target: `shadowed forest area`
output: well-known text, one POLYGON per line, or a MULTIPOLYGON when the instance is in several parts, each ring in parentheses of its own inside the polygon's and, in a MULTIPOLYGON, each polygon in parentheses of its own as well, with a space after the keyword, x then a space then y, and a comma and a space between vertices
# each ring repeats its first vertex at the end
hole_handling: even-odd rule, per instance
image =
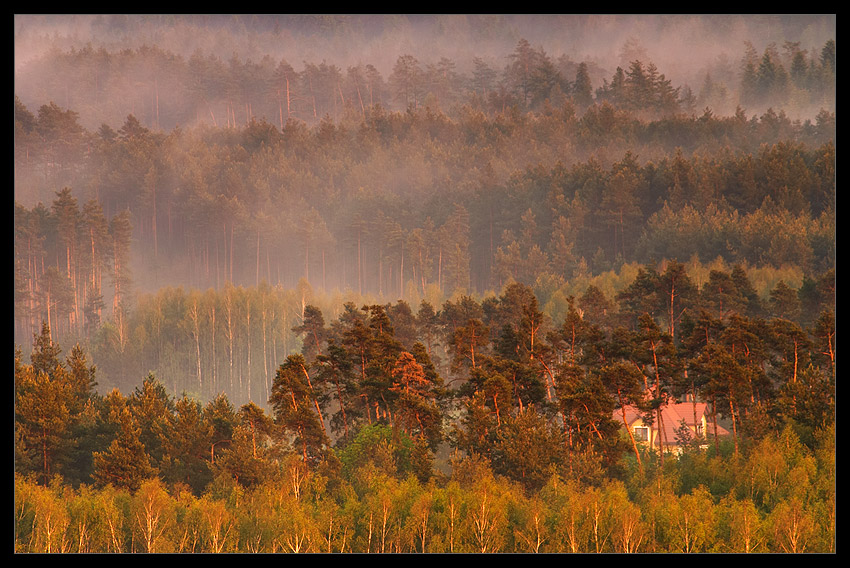
POLYGON ((15 415, 15 547, 20 552, 835 552, 836 53, 834 16, 406 16, 405 15, 15 16, 14 253, 15 415), (649 425, 676 403, 706 403, 707 431, 676 430, 678 454, 640 443, 624 423, 626 406, 638 408, 649 425))

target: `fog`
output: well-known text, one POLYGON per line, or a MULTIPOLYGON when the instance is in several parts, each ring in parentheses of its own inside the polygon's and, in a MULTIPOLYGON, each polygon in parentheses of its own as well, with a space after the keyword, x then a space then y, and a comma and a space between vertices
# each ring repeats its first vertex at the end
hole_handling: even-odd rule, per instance
MULTIPOLYGON (((676 85, 698 86, 707 70, 728 66, 736 73, 746 42, 750 42, 760 54, 771 43, 781 49, 785 42, 799 42, 801 49, 814 53, 836 34, 836 15, 678 15, 546 14, 522 15, 256 15, 15 15, 14 59, 16 72, 51 49, 80 49, 88 44, 112 51, 154 45, 188 59, 196 51, 222 58, 258 61, 266 55, 277 61, 284 59, 297 68, 304 62, 333 64, 343 69, 360 64, 372 64, 386 77, 400 55, 412 54, 423 62, 435 62, 444 57, 454 61, 460 73, 470 72, 473 57, 481 58, 500 70, 521 37, 553 58, 565 56, 576 62, 587 61, 597 63, 608 79, 618 65, 624 68, 637 56, 650 60, 676 85)), ((24 91, 29 85, 18 85, 24 91)))
POLYGON ((834 460, 836 267, 836 15, 706 14, 18 14, 14 16, 13 242, 16 552, 619 552, 827 552, 835 549, 834 460), (609 528, 596 539, 599 519, 609 528))
MULTIPOLYGON (((126 370, 125 358, 110 351, 136 333, 140 346, 153 334, 143 316, 161 301, 181 305, 183 290, 225 290, 229 284, 263 295, 268 284, 286 308, 277 324, 284 352, 297 348, 291 328, 311 300, 338 316, 343 299, 361 303, 429 300, 436 307, 459 293, 493 295, 513 280, 536 288, 542 304, 582 293, 590 278, 615 273, 629 263, 657 260, 654 254, 672 248, 646 227, 672 201, 719 219, 732 199, 736 216, 756 215, 768 197, 804 228, 828 233, 830 225, 812 220, 835 206, 827 168, 835 126, 834 65, 822 73, 821 53, 836 34, 836 15, 17 15, 14 19, 15 163, 16 237, 16 324, 16 340, 24 344, 45 316, 59 322, 57 336, 93 339, 101 322, 121 338, 101 347, 101 367, 131 383, 155 365, 139 354, 139 367, 126 370), (758 62, 770 49, 787 69, 795 51, 819 71, 815 86, 794 87, 780 105, 753 97, 739 116, 742 63, 746 55, 758 62), (658 70, 657 85, 669 80, 666 109, 658 106, 654 92, 639 104, 623 98, 615 113, 606 90, 618 68, 629 70, 637 60, 658 70), (93 211, 100 207, 107 222, 128 212, 127 274, 116 276, 113 228, 97 260, 93 211), (796 160, 774 176, 765 174, 742 190, 736 168, 751 166, 750 154, 770 165, 796 160), (119 276, 140 301, 131 323, 119 320, 119 276), (420 91, 408 94, 398 67, 405 56, 416 58, 420 91), (537 77, 512 70, 526 41, 534 52, 537 77), (591 101, 580 103, 573 89, 581 62, 588 71, 591 101), (783 146, 775 163, 761 149, 788 140, 807 147, 783 146), (69 188, 79 210, 55 203, 61 189, 69 188), (700 92, 710 75, 721 95, 700 92), (52 284, 64 289, 64 300, 50 299, 52 284), (630 171, 629 177, 609 175, 615 166, 630 171), (103 316, 87 321, 101 300, 103 316), (72 240, 69 219, 82 227, 72 240)), ((833 262, 827 237, 797 246, 806 235, 785 232, 770 247, 731 250, 724 236, 675 249, 681 260, 765 263, 823 269, 833 262)), ((173 380, 192 369, 193 355, 174 363, 173 380)), ((246 328, 257 325, 256 303, 245 302, 246 328)))

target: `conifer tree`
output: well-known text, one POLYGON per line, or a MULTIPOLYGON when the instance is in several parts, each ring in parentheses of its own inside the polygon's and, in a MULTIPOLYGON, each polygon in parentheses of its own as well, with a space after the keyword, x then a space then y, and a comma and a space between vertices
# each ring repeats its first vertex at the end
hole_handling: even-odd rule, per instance
POLYGON ((29 463, 41 478, 43 483, 47 483, 54 474, 58 473, 57 464, 67 446, 67 438, 70 432, 71 416, 68 406, 70 395, 70 386, 65 377, 64 367, 57 366, 51 374, 41 371, 36 372, 34 366, 21 365, 16 367, 15 386, 15 401, 16 453, 23 459, 19 460, 23 466, 29 463))
POLYGON ((305 463, 315 464, 321 453, 328 444, 327 435, 323 427, 323 422, 315 395, 309 382, 304 358, 300 355, 290 355, 277 371, 269 401, 274 411, 274 420, 284 434, 292 438, 295 446, 300 452, 305 463))
POLYGON ((157 470, 151 465, 151 461, 141 440, 141 431, 129 409, 125 407, 120 411, 118 435, 104 451, 94 452, 94 470, 92 476, 97 484, 101 486, 111 485, 117 488, 123 488, 133 492, 137 491, 145 480, 152 478, 157 474, 157 470))
POLYGON ((588 67, 586 62, 581 62, 578 66, 572 90, 572 95, 574 100, 581 109, 590 106, 593 102, 593 94, 591 82, 588 71, 588 67))

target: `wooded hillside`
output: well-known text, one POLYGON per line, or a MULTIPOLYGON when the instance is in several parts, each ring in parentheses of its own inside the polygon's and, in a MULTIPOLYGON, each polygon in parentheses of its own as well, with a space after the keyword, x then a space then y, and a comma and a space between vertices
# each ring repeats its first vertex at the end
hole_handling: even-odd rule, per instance
POLYGON ((534 21, 549 45, 563 46, 564 29, 655 29, 661 41, 696 28, 737 38, 728 52, 697 63, 625 37, 615 58, 546 51, 507 17, 153 16, 44 17, 62 34, 17 18, 14 158, 15 548, 25 552, 835 552, 836 234, 836 47, 819 18, 776 17, 766 41, 741 40, 743 21, 718 16, 638 22, 579 16, 534 21), (680 456, 641 444, 624 425, 625 407, 638 407, 646 424, 661 423, 666 405, 699 401, 708 406, 708 429, 698 437, 676 424, 680 456), (464 34, 462 59, 452 56, 446 38, 464 34), (391 52, 365 40, 374 36, 405 46, 391 52), (322 57, 322 46, 338 48, 339 60, 322 57), (435 46, 414 53, 425 37, 435 46))

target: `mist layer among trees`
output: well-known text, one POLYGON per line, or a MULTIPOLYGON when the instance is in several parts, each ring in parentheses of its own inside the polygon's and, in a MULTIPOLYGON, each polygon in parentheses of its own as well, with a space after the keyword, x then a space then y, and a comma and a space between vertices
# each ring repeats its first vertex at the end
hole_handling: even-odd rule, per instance
POLYGON ((276 552, 280 551, 439 552, 831 551, 835 550, 836 16, 386 15, 20 15, 15 17, 14 229, 16 551, 276 552), (627 404, 658 425, 668 404, 704 403, 709 432, 677 428, 678 455, 638 443, 624 424, 627 404))

